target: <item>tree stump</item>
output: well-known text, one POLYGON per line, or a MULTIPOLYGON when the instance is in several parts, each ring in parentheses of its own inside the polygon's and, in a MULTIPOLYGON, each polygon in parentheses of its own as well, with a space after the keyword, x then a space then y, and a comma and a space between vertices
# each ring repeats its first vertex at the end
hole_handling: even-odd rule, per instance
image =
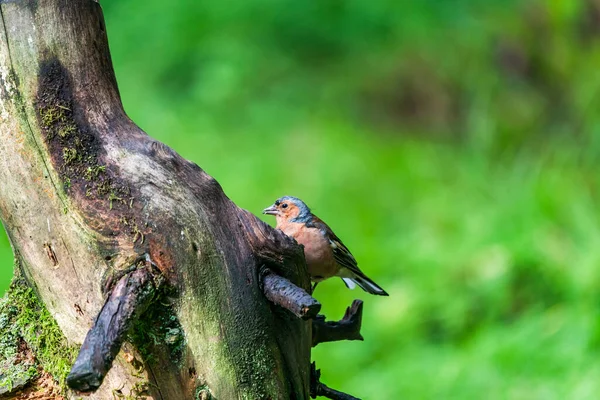
MULTIPOLYGON (((0 216, 8 233, 22 277, 42 301, 71 345, 83 345, 67 381, 72 388, 87 393, 89 399, 104 399, 128 395, 141 398, 147 394, 155 399, 308 399, 311 393, 310 348, 313 343, 311 319, 321 307, 308 293, 310 286, 302 249, 296 242, 230 202, 217 182, 195 164, 182 158, 167 146, 149 137, 129 119, 123 110, 113 70, 101 7, 95 0, 0 0, 0 216), (122 343, 127 343, 127 351, 120 351, 122 343)), ((320 331, 330 333, 330 323, 320 331)))

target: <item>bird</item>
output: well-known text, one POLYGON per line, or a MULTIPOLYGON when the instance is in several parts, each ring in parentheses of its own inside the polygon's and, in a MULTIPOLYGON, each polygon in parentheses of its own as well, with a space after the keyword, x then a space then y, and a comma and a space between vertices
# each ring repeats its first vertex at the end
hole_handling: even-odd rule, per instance
POLYGON ((357 285, 365 291, 371 294, 385 296, 389 296, 382 288, 364 274, 359 268, 356 260, 349 250, 326 223, 312 213, 309 207, 299 198, 290 196, 284 196, 277 199, 274 204, 264 209, 263 214, 276 216, 276 228, 294 239, 300 244, 304 246, 304 252, 308 271, 314 284, 313 290, 319 282, 334 276, 340 277, 349 289, 354 289, 357 285))

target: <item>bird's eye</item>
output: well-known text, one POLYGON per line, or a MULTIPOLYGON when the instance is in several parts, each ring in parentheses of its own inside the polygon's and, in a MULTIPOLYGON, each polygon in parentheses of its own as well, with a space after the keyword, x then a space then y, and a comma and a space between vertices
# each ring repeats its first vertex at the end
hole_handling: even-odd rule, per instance
POLYGON ((283 208, 287 208, 288 206, 288 204, 287 203, 283 203, 281 207, 283 208))

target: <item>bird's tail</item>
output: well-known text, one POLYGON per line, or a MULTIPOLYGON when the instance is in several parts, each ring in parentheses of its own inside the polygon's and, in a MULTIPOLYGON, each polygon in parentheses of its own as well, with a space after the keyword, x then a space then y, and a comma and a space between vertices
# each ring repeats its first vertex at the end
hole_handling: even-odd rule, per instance
POLYGON ((344 282, 349 289, 354 289, 357 284, 360 287, 368 293, 375 295, 388 296, 388 293, 379 286, 369 278, 365 276, 360 276, 355 274, 355 276, 351 278, 342 278, 344 282))

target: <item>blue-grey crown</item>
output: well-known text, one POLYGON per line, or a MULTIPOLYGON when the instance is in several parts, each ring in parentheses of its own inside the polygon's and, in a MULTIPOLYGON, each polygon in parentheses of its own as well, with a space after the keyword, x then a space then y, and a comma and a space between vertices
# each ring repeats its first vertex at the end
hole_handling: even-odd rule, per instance
POLYGON ((292 222, 298 222, 305 223, 311 220, 311 212, 309 208, 303 201, 296 197, 290 196, 283 196, 274 203, 278 205, 278 204, 285 201, 291 202, 299 208, 300 212, 297 217, 290 220, 292 222))

